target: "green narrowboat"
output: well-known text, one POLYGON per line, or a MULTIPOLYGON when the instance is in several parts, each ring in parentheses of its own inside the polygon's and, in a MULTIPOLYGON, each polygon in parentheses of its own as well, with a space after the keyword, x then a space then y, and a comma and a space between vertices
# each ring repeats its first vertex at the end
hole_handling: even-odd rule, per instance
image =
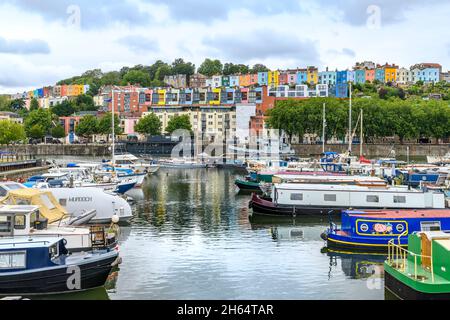
POLYGON ((450 299, 450 234, 440 231, 425 231, 410 234, 408 238, 408 250, 396 244, 396 240, 391 240, 388 247, 388 259, 384 262, 385 276, 385 288, 399 298, 407 300, 445 300, 450 299))
POLYGON ((260 183, 255 181, 248 180, 236 179, 235 182, 235 184, 240 190, 245 191, 250 191, 257 192, 262 191, 260 183))

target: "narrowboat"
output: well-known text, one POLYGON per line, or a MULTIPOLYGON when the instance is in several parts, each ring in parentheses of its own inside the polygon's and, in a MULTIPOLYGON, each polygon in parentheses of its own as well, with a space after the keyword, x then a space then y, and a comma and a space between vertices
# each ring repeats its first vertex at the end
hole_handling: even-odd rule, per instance
POLYGON ((43 238, 30 237, 26 239, 4 238, 0 240, 0 295, 23 295, 54 294, 81 291, 103 286, 111 270, 118 262, 118 252, 114 250, 102 250, 72 254, 66 249, 64 239, 55 237, 43 238))
POLYGON ((270 200, 266 200, 254 194, 249 204, 249 206, 255 214, 269 215, 285 215, 290 216, 313 215, 323 216, 332 215, 340 215, 343 210, 347 210, 352 208, 365 209, 445 209, 445 195, 441 192, 417 190, 404 187, 347 185, 311 184, 297 184, 286 183, 282 184, 274 184, 271 191, 270 200))
POLYGON ((327 247, 332 250, 362 251, 369 252, 386 252, 390 241, 395 240, 398 245, 402 247, 406 246, 408 242, 408 234, 419 231, 438 230, 450 230, 450 210, 446 209, 442 210, 403 210, 356 211, 344 211, 342 214, 342 225, 339 230, 334 222, 330 222, 330 227, 322 234, 322 238, 327 241, 327 247))
POLYGON ((390 241, 388 249, 388 259, 384 262, 385 278, 385 289, 393 294, 398 298, 406 300, 450 300, 450 234, 440 231, 425 231, 410 234, 408 238, 408 249, 401 247, 393 240, 390 241))

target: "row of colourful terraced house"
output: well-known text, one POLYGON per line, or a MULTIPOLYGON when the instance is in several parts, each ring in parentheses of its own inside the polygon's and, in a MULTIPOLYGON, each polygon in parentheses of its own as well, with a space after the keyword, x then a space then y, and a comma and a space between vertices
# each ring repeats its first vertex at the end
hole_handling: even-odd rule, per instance
POLYGON ((318 85, 312 87, 305 85, 298 85, 291 87, 287 85, 270 88, 266 86, 253 87, 219 88, 187 88, 183 89, 165 88, 154 89, 135 86, 127 86, 115 87, 107 86, 100 89, 99 95, 94 97, 95 104, 103 107, 105 111, 111 111, 113 104, 115 112, 136 113, 141 113, 155 106, 176 106, 181 105, 188 106, 192 105, 207 106, 218 106, 242 104, 261 104, 267 97, 288 98, 297 98, 299 99, 329 96, 329 89, 328 85, 318 85))
POLYGON ((37 98, 35 99, 54 97, 52 98, 71 97, 75 97, 80 95, 85 94, 89 91, 90 87, 89 85, 77 84, 72 85, 62 85, 50 86, 36 89, 12 95, 11 98, 14 99, 30 99, 37 98))

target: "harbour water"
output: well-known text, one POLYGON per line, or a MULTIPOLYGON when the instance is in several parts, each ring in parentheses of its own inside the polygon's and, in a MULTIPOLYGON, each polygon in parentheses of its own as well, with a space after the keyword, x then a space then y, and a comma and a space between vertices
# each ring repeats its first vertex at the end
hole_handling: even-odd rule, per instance
POLYGON ((149 177, 143 189, 134 189, 129 194, 137 199, 134 205, 135 216, 130 227, 122 227, 120 248, 123 262, 111 276, 105 289, 99 289, 88 292, 54 297, 60 299, 266 299, 385 299, 383 279, 383 256, 374 256, 328 253, 323 250, 325 244, 319 235, 327 227, 328 221, 254 220, 250 221, 248 208, 249 194, 238 194, 233 181, 243 173, 231 170, 207 169, 187 170, 161 169, 156 175, 149 177))

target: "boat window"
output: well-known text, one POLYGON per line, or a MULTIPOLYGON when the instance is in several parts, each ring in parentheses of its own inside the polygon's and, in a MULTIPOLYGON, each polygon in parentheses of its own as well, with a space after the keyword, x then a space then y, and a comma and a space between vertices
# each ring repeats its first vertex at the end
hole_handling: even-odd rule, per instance
POLYGON ((30 218, 30 225, 33 226, 35 225, 35 223, 37 220, 39 216, 39 211, 37 210, 38 211, 33 211, 35 212, 31 213, 30 218))
POLYGON ((63 198, 59 199, 59 201, 60 205, 65 206, 67 205, 67 199, 63 198))
POLYGON ((16 203, 14 204, 19 205, 31 205, 31 200, 27 199, 23 199, 17 198, 16 201, 16 203))
POLYGON ((0 234, 11 234, 12 229, 11 228, 11 216, 0 216, 0 234))
POLYGON ((25 268, 26 266, 26 252, 24 251, 18 251, 16 252, 4 252, 0 253, 0 269, 8 269, 15 268, 13 269, 25 268))
POLYGON ((8 191, 4 188, 0 186, 0 196, 3 197, 7 195, 8 191))
POLYGON ((54 259, 58 257, 58 246, 56 242, 54 245, 53 243, 53 245, 49 247, 49 253, 50 259, 54 259))
POLYGON ((16 215, 14 218, 14 229, 21 230, 25 229, 26 218, 25 215, 16 215))
POLYGON ((296 193, 292 193, 290 196, 291 201, 292 200, 301 201, 303 200, 303 194, 296 193))
POLYGON ((394 203, 406 203, 406 196, 394 196, 394 203))
POLYGON ((440 221, 425 221, 421 222, 421 231, 441 231, 441 225, 440 221))
POLYGON ((376 203, 380 202, 379 201, 379 196, 373 195, 368 195, 366 199, 367 202, 376 203))
POLYGON ((324 197, 324 201, 326 201, 335 202, 337 198, 336 195, 337 194, 325 194, 324 197))
POLYGON ((42 201, 46 207, 50 210, 54 209, 55 207, 53 203, 51 201, 47 194, 43 194, 40 196, 42 201))

